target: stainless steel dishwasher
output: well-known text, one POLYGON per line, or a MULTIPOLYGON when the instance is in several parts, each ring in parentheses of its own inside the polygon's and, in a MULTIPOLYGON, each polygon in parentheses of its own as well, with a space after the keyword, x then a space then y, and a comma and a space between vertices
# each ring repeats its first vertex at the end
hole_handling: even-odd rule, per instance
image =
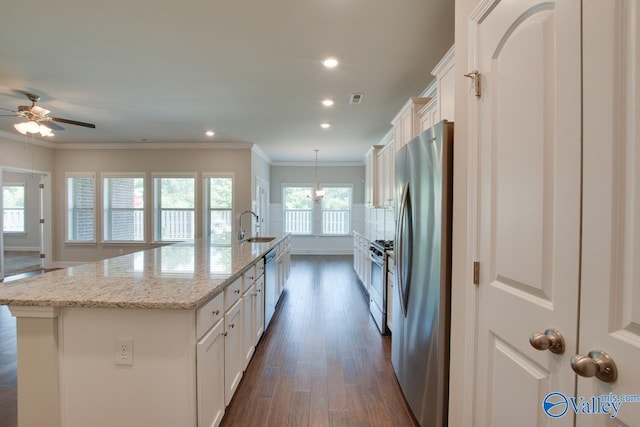
POLYGON ((264 286, 265 298, 265 303, 264 316, 265 314, 264 330, 266 331, 268 327, 275 310, 276 302, 276 257, 277 253, 275 248, 273 248, 264 256, 265 264, 265 282, 264 286))

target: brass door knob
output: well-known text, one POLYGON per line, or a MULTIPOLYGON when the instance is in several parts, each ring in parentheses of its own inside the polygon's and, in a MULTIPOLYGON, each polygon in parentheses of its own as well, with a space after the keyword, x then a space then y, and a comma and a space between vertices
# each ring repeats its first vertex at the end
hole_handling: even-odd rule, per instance
POLYGON ((529 340, 530 344, 536 349, 541 351, 548 350, 555 354, 563 354, 565 350, 565 343, 563 335, 557 329, 549 328, 544 333, 536 332, 530 335, 529 340))
POLYGON ((594 350, 589 352, 587 356, 577 355, 573 356, 570 361, 573 371, 577 374, 583 377, 595 377, 604 382, 614 382, 617 378, 617 368, 612 358, 606 352, 599 350, 594 350))

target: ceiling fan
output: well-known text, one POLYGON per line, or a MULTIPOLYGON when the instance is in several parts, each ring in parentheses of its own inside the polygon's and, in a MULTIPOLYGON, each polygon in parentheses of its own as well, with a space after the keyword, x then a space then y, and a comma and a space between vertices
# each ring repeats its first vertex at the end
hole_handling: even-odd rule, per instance
POLYGON ((21 92, 32 102, 32 106, 19 106, 17 111, 0 107, 1 110, 9 111, 15 114, 1 115, 2 116, 22 117, 28 120, 25 122, 13 124, 17 131, 24 135, 27 133, 39 133, 43 136, 51 135, 52 129, 59 130, 65 129, 53 122, 57 122, 90 128, 96 128, 95 124, 83 122, 57 117, 49 116, 50 111, 35 104, 40 100, 40 96, 26 92, 21 92), (45 121, 48 125, 41 124, 45 121))

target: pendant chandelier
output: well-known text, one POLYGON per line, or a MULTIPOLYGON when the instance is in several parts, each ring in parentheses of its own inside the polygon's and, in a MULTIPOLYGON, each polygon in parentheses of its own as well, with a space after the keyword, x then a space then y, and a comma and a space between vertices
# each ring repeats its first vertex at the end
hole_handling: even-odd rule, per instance
POLYGON ((321 200, 324 196, 325 195, 325 191, 321 189, 320 188, 318 181, 318 155, 319 149, 315 149, 315 185, 314 198, 316 202, 321 200))

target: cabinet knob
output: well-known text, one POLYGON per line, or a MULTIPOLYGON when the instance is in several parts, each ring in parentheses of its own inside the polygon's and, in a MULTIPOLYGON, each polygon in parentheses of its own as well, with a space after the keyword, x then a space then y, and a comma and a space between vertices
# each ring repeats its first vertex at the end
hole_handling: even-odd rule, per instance
POLYGON ((235 325, 232 323, 228 326, 231 328, 234 328, 235 325))
POLYGON ((212 311, 212 314, 215 316, 219 315, 219 310, 216 310, 212 311))
POLYGON ((227 332, 223 332, 222 335, 223 336, 225 337, 229 334, 227 332))
POLYGON ((233 291, 235 292, 233 293, 240 294, 240 290, 238 289, 233 291))

